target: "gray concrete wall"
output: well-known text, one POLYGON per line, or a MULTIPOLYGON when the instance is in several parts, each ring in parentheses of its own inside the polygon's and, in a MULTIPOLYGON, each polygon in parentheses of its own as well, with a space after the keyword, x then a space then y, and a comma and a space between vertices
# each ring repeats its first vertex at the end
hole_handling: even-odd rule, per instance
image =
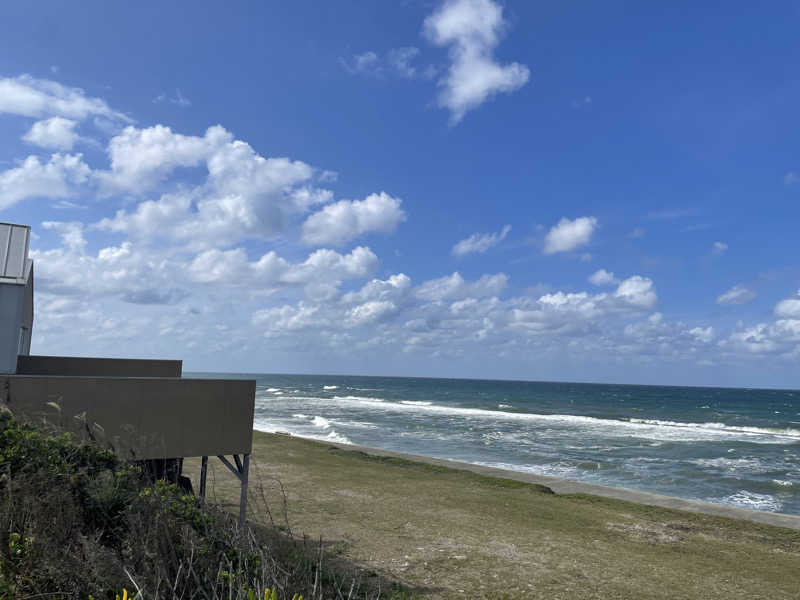
POLYGON ((96 377, 181 377, 182 371, 182 360, 150 360, 46 356, 32 355, 30 356, 19 356, 17 362, 17 374, 34 375, 43 375, 96 377))
POLYGON ((28 259, 26 265, 26 281, 24 293, 22 317, 23 343, 19 353, 25 355, 29 354, 31 345, 34 317, 34 284, 33 261, 28 259))
POLYGON ((87 437, 87 429, 101 444, 110 444, 122 458, 145 459, 242 454, 251 452, 255 386, 254 380, 69 377, 22 375, 0 376, 0 392, 6 405, 16 416, 38 423, 46 422, 87 437))
POLYGON ((14 373, 16 369, 20 337, 20 330, 23 318, 24 299, 25 285, 0 283, 0 374, 14 373))

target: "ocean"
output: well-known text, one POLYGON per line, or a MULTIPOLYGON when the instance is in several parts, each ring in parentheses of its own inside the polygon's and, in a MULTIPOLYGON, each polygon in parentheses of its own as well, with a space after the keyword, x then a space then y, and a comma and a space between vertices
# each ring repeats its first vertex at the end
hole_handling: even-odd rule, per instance
POLYGON ((257 381, 254 428, 265 432, 284 431, 302 437, 355 444, 460 461, 766 511, 800 514, 800 391, 445 379, 343 376, 271 375, 248 375, 257 381))

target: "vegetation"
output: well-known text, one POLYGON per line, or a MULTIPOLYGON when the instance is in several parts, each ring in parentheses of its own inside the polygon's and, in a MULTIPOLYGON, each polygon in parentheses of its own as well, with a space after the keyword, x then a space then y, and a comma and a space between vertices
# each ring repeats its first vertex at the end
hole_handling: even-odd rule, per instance
MULTIPOLYGON (((251 457, 252 521, 264 518, 256 483, 263 482, 266 501, 276 507, 286 491, 289 516, 294 530, 303 531, 340 552, 338 558, 365 565, 388 578, 418 589, 426 598, 605 599, 741 599, 798 600, 800 587, 800 531, 582 494, 554 494, 544 487, 405 458, 377 456, 291 436, 255 432, 251 457)), ((238 499, 237 481, 224 467, 209 463, 210 494, 233 507, 238 499)), ((191 473, 200 467, 195 460, 186 462, 184 470, 191 473)))
POLYGON ((15 421, 9 413, 1 413, 0 424, 0 598, 90 598, 94 600, 122 598, 184 598, 260 600, 405 597, 403 591, 384 591, 366 583, 359 569, 329 565, 322 547, 285 535, 273 527, 256 527, 240 532, 235 517, 215 506, 201 506, 195 497, 164 481, 149 482, 138 467, 122 463, 114 454, 95 445, 76 442, 69 434, 47 434, 15 421))

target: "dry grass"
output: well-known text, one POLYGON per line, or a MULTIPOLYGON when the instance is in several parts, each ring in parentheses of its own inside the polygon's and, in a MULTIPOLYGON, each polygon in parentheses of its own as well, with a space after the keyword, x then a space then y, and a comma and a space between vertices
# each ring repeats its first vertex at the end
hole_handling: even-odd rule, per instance
MULTIPOLYGON (((584 495, 552 495, 538 486, 394 458, 376 457, 342 450, 319 442, 255 432, 251 476, 251 519, 265 519, 265 501, 274 516, 283 512, 279 480, 286 492, 288 522, 294 533, 322 539, 344 559, 415 588, 431 598, 610 598, 800 599, 800 532, 774 527, 584 495)), ((210 493, 233 508, 238 505, 236 481, 211 461, 210 493)), ((196 466, 189 461, 184 468, 191 472, 196 466)))

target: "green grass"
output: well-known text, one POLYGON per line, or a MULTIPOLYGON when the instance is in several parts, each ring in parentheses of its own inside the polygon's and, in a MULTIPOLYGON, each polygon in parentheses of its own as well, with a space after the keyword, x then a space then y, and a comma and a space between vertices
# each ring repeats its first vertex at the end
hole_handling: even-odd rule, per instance
MULTIPOLYGON (((275 516, 284 502, 276 478, 285 489, 289 526, 296 535, 304 533, 341 550, 339 556, 435 598, 576 598, 657 599, 687 598, 718 599, 755 598, 796 600, 800 595, 800 531, 580 494, 556 495, 543 486, 403 459, 342 450, 323 443, 256 432, 251 467, 251 519, 264 519, 264 501, 275 516)), ((214 467, 211 475, 215 497, 234 506, 237 489, 223 469, 214 467)))

